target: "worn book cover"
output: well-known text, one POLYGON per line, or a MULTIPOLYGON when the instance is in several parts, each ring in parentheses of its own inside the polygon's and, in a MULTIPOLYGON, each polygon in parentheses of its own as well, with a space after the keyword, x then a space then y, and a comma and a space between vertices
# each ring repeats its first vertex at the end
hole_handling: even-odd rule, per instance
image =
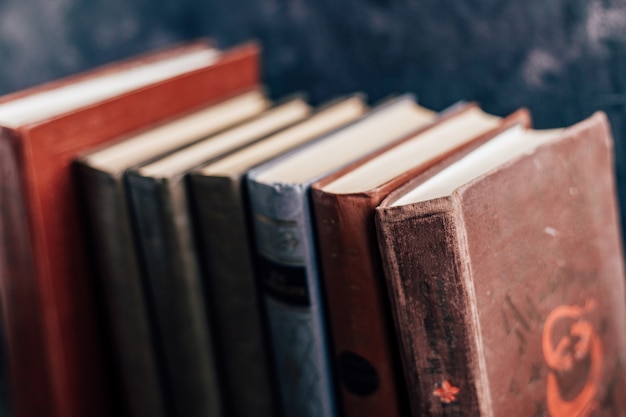
POLYGON ((384 277, 380 263, 374 220, 375 208, 388 193, 453 152, 484 140, 514 124, 529 125, 529 114, 522 110, 505 119, 484 114, 475 104, 460 104, 443 113, 436 121, 408 137, 392 148, 374 157, 367 157, 347 168, 312 184, 312 201, 319 244, 319 255, 333 341, 334 362, 342 399, 341 406, 346 416, 404 416, 408 410, 408 403, 384 277))
POLYGON ((258 49, 251 44, 222 54, 208 48, 173 57, 166 53, 163 59, 145 64, 143 57, 134 65, 123 65, 119 71, 110 67, 100 74, 33 90, 31 94, 14 94, 0 105, 0 152, 2 176, 1 185, 1 224, 4 240, 1 246, 0 287, 5 314, 6 334, 9 351, 13 409, 17 416, 93 416, 110 414, 110 399, 105 381, 102 348, 95 311, 92 274, 88 269, 84 238, 71 171, 72 160, 78 153, 136 129, 197 107, 226 91, 247 90, 258 83, 258 49))
POLYGON ((424 180, 419 177, 388 196, 376 211, 379 243, 397 326, 413 416, 621 416, 624 412, 626 335, 624 268, 617 216, 611 135, 606 117, 600 113, 568 129, 541 133, 514 128, 499 135, 455 163, 424 180))

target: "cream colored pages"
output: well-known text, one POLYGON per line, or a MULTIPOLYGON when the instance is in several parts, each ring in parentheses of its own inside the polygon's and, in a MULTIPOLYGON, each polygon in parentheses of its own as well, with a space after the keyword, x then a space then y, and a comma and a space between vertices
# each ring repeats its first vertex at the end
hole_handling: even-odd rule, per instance
POLYGON ((388 108, 379 110, 372 114, 362 121, 339 131, 326 139, 304 150, 259 174, 254 180, 264 183, 276 182, 295 183, 302 183, 337 168, 346 163, 368 154, 380 148, 397 140, 434 120, 435 113, 421 107, 411 100, 405 100, 388 108))
POLYGON ((260 142, 249 146, 235 153, 205 167, 198 172, 205 175, 227 176, 238 173, 266 160, 278 153, 294 148, 310 140, 327 133, 339 127, 356 119, 366 111, 367 107, 360 97, 353 97, 329 106, 306 120, 294 126, 269 137, 260 142))
POLYGON ((0 105, 0 124, 11 127, 16 127, 20 125, 52 117, 109 98, 182 74, 211 65, 216 62, 220 54, 216 48, 191 52, 160 61, 123 70, 50 90, 9 101, 0 105))
POLYGON ((82 160, 94 168, 109 172, 120 172, 137 164, 157 157, 161 155, 209 136, 259 114, 271 105, 260 90, 250 92, 211 106, 157 127, 143 132, 112 145, 84 156, 82 160))
POLYGON ((393 203, 394 207, 451 195, 456 189, 476 179, 494 169, 526 153, 530 153, 539 146, 552 140, 562 130, 558 129, 542 131, 524 130, 520 125, 504 132, 418 186, 393 203))
POLYGON ((421 133, 404 143, 384 153, 328 184, 322 190, 333 193, 355 193, 368 191, 387 182, 411 168, 420 166, 441 156, 498 126, 501 122, 501 118, 484 113, 478 108, 474 107, 448 119, 441 123, 421 133))
POLYGON ((295 99, 287 103, 279 106, 264 113, 258 117, 224 132, 208 138, 185 148, 175 153, 158 160, 139 169, 139 173, 144 176, 165 178, 181 174, 219 156, 243 146, 254 142, 280 129, 284 128, 305 118, 309 115, 312 109, 301 99, 295 99))

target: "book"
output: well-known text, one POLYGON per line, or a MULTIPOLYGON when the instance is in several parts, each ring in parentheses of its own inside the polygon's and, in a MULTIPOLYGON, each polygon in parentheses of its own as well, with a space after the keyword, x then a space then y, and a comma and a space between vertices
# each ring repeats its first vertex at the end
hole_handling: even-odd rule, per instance
POLYGON ((201 280, 186 188, 186 174, 196 167, 263 138, 271 133, 304 119, 312 109, 299 97, 289 101, 240 124, 147 164, 128 170, 125 178, 131 205, 131 215, 137 231, 137 247, 148 298, 153 310, 158 346, 163 352, 165 378, 175 414, 188 417, 199 416, 219 416, 222 412, 221 390, 215 354, 210 311, 211 307, 206 305, 205 294, 201 280))
POLYGON ((2 213, 0 220, 4 238, 1 248, 0 284, 9 357, 13 413, 18 416, 97 416, 110 414, 114 408, 105 374, 99 326, 95 309, 92 275, 88 268, 84 239, 71 171, 71 161, 76 154, 136 129, 192 109, 231 92, 245 91, 258 85, 258 48, 254 45, 246 45, 223 53, 204 46, 157 54, 156 58, 141 58, 69 79, 0 99, 0 156, 2 169, 1 194, 2 213))
POLYGON ((322 179, 312 185, 312 202, 319 245, 319 256, 333 343, 333 354, 339 390, 342 398, 341 405, 344 416, 404 416, 408 410, 408 403, 384 277, 380 263, 374 221, 375 208, 387 194, 411 177, 433 165, 448 155, 516 123, 529 124, 528 112, 521 111, 504 120, 484 113, 474 103, 455 106, 441 115, 432 123, 385 152, 373 157, 367 157, 336 173, 322 179))
MULTIPOLYGON (((187 64, 204 66, 206 59, 213 60, 221 53, 208 39, 199 39, 194 41, 187 42, 159 50, 142 54, 129 58, 120 60, 91 69, 10 93, 0 96, 0 103, 4 103, 43 93, 55 95, 60 91, 65 96, 69 86, 96 78, 118 74, 124 71, 151 64, 159 64, 161 69, 152 73, 151 78, 168 78, 167 73, 179 66, 182 61, 186 61, 185 67, 187 64), (159 75, 162 70, 166 71, 159 75)), ((75 97, 71 102, 71 107, 75 107, 75 97)), ((144 85, 150 84, 150 80, 143 80, 144 85)), ((109 91, 108 96, 114 96, 115 92, 109 91)), ((29 106, 23 106, 24 111, 29 106)), ((37 106, 39 112, 42 106, 37 106)), ((70 87, 70 91, 77 91, 70 87)), ((29 105, 32 106, 32 100, 29 105)))
POLYGON ((222 387, 229 416, 240 417, 253 415, 259 417, 273 417, 278 415, 266 325, 251 246, 252 240, 245 186, 247 171, 257 165, 317 138, 359 117, 368 109, 359 95, 324 106, 305 120, 232 154, 191 172, 189 185, 198 241, 198 255, 203 272, 203 280, 209 303, 213 308, 218 355, 225 369, 222 387))
POLYGON ((143 129, 101 149, 91 150, 77 159, 76 164, 89 224, 91 246, 98 272, 98 289, 102 292, 110 329, 110 336, 114 342, 116 363, 124 401, 129 416, 150 416, 155 417, 166 415, 165 393, 161 385, 159 366, 162 362, 154 345, 156 339, 152 329, 135 247, 135 236, 130 216, 123 175, 126 170, 147 163, 179 148, 205 138, 262 112, 270 105, 262 91, 255 89, 147 129, 143 129))
POLYGON ((279 389, 279 398, 286 417, 335 416, 336 412, 323 303, 316 261, 315 240, 309 205, 309 185, 320 177, 341 168, 356 159, 380 149, 432 120, 433 113, 416 105, 411 96, 405 96, 380 107, 348 126, 296 151, 287 154, 251 170, 248 175, 248 189, 254 228, 259 272, 261 278, 279 389))
POLYGON ((377 209, 376 220, 380 249, 397 327, 413 416, 520 416, 524 415, 577 416, 622 415, 624 411, 626 335, 623 330, 626 324, 623 260, 616 206, 611 133, 604 113, 597 113, 588 119, 565 130, 534 131, 515 126, 454 162, 416 178, 389 195, 377 209))

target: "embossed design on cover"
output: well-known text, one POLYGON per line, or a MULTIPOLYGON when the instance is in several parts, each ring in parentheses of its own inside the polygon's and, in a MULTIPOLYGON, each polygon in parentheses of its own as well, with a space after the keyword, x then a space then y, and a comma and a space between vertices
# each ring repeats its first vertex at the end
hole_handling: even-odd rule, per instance
POLYGON ((588 417, 598 406, 595 398, 601 379, 603 359, 602 342, 591 322, 585 319, 596 307, 595 300, 588 300, 583 307, 566 305, 554 308, 546 320, 543 333, 542 344, 544 358, 550 371, 547 377, 546 398, 549 412, 551 417, 588 417), (586 383, 576 391, 572 397, 565 387, 572 383, 572 375, 585 375, 580 379, 586 383))

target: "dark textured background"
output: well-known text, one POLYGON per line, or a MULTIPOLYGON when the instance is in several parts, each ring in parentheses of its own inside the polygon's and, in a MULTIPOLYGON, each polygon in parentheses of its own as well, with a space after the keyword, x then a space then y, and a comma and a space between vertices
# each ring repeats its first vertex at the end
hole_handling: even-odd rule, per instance
POLYGON ((438 110, 460 99, 477 100, 488 111, 503 115, 521 106, 530 107, 537 127, 554 127, 573 123, 599 109, 609 113, 616 139, 617 173, 622 201, 626 202, 626 118, 626 1, 608 0, 220 0, 0 0, 0 92, 9 92, 110 61, 186 39, 208 35, 225 47, 254 37, 264 45, 264 81, 275 98, 296 90, 305 90, 316 103, 338 94, 358 90, 367 92, 373 101, 395 92, 414 91, 424 105, 438 110))
POLYGON ((50 0, 0 0, 0 92, 8 92, 137 53, 191 38, 208 35, 224 47, 253 38, 260 40, 264 47, 264 81, 275 97, 297 90, 306 90, 315 103, 338 94, 358 90, 367 92, 373 101, 395 92, 414 91, 424 105, 440 109, 460 99, 477 100, 490 112, 504 115, 523 105, 532 110, 537 127, 552 127, 573 123, 601 108, 610 115, 616 137, 617 171, 622 190, 626 190, 626 170, 624 108, 626 100, 626 2, 610 0, 276 0, 50 0))

